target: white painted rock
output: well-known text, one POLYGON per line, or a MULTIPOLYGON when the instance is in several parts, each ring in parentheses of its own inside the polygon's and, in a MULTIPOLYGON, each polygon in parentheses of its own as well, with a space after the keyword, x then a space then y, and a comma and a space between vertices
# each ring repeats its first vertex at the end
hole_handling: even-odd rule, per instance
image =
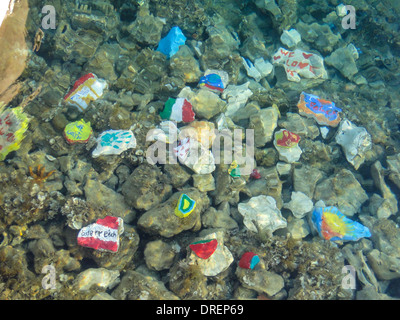
POLYGON ((109 130, 102 133, 97 139, 97 147, 93 150, 92 155, 93 158, 97 158, 101 155, 119 155, 124 151, 136 147, 136 140, 134 135, 131 130, 109 130))
POLYGON ((287 223, 285 219, 282 215, 279 209, 277 208, 275 199, 270 196, 261 195, 259 196, 253 197, 246 203, 239 203, 238 207, 239 213, 243 216, 244 220, 244 224, 249 230, 254 232, 258 232, 258 230, 272 233, 278 229, 287 227, 287 223))

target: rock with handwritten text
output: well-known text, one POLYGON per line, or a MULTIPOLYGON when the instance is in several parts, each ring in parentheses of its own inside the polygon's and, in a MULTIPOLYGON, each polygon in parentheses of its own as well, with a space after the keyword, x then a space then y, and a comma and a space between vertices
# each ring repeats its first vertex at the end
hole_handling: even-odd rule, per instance
POLYGON ((283 65, 287 75, 287 79, 291 81, 298 82, 301 80, 301 77, 307 78, 322 79, 327 79, 328 77, 327 73, 324 66, 324 61, 322 57, 313 53, 309 53, 298 49, 291 51, 285 49, 281 47, 274 55, 272 60, 274 65, 275 64, 283 65))
POLYGON ((78 245, 95 249, 96 250, 110 252, 117 252, 119 247, 119 236, 123 233, 124 229, 123 224, 123 219, 118 217, 107 216, 103 219, 99 219, 94 223, 87 226, 81 229, 78 234, 77 239, 78 245))
POLYGON ((89 139, 92 134, 92 129, 90 123, 91 122, 85 122, 82 118, 81 120, 70 123, 65 127, 64 132, 64 137, 68 143, 72 145, 78 143, 84 143, 88 142, 89 139))
POLYGON ((342 110, 336 106, 334 102, 322 99, 315 95, 309 94, 302 92, 299 100, 298 105, 299 113, 304 116, 314 118, 319 125, 337 127, 341 120, 340 114, 339 114, 342 110))

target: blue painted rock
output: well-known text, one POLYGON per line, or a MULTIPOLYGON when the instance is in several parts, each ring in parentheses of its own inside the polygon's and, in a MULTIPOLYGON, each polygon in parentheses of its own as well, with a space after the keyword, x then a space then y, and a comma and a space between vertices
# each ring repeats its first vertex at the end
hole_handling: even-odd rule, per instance
POLYGON ((179 27, 177 26, 176 26, 172 28, 171 29, 167 35, 167 36, 161 39, 157 48, 157 51, 159 51, 166 55, 168 59, 178 52, 180 46, 185 44, 186 38, 179 27))

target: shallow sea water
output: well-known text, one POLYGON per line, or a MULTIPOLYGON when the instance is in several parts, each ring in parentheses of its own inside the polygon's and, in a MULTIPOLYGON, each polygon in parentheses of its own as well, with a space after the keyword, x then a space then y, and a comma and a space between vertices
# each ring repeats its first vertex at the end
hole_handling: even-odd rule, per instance
MULTIPOLYGON (((399 24, 400 6, 397 1, 347 1, 347 11, 339 0, 281 0, 213 1, 179 0, 172 1, 134 0, 54 1, 51 5, 41 0, 19 0, 0 28, 1 61, 0 108, 0 182, 0 300, 112 300, 305 300, 400 299, 400 239, 398 201, 400 194, 399 24), (193 165, 182 159, 153 164, 150 160, 173 154, 173 147, 185 145, 184 140, 159 130, 170 99, 185 98, 194 110, 196 125, 178 121, 174 129, 191 125, 195 133, 211 133, 203 137, 191 136, 193 165), (119 236, 111 232, 102 240, 118 239, 117 253, 98 250, 78 244, 78 232, 106 216, 119 217, 119 236), (336 207, 347 218, 368 228, 371 235, 358 239, 354 226, 334 216, 323 221, 325 239, 318 233, 312 214, 317 207, 336 207), (157 49, 160 42, 175 25, 180 28, 186 40, 170 58, 157 49), (28 125, 18 140, 17 128, 9 128, 4 115, 18 107, 22 111, 17 126, 28 125), (219 74, 224 92, 199 85, 206 74, 219 74), (236 129, 242 135, 230 145, 214 149, 212 143, 236 129), (244 149, 257 172, 247 171, 247 162, 235 167, 235 148, 244 149), (299 106, 302 92, 318 96, 318 110, 299 106), (80 120, 92 128, 86 132, 67 134, 66 126, 80 120), (150 133, 156 134, 161 142, 170 139, 165 152, 152 153, 155 142, 150 133), (296 29, 301 40, 291 46, 281 35, 296 29), (253 269, 241 257, 251 251, 259 261, 253 269), (81 84, 95 98, 82 98, 73 91, 81 84), (214 160, 216 164, 198 165, 200 157, 214 160), (356 241, 340 241, 344 234, 354 236, 356 241), (217 242, 214 251, 204 257, 206 251, 217 242), (83 141, 73 144, 67 140, 78 137, 83 141), (186 195, 177 214, 181 194, 186 195), (16 147, 5 153, 12 140, 16 147), (89 89, 95 76, 97 87, 89 89), (325 105, 333 101, 338 110, 325 105), (107 130, 125 130, 122 134, 107 130), (219 163, 216 153, 223 155, 219 163)), ((174 112, 182 117, 179 107, 174 112)))

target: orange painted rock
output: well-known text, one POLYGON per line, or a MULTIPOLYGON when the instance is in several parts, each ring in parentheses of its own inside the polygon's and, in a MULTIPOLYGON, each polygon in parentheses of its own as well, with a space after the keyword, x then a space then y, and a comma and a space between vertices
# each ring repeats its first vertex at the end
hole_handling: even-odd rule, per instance
POLYGON ((339 114, 342 110, 334 105, 336 104, 330 101, 321 99, 317 96, 309 94, 302 92, 298 104, 299 113, 304 116, 311 117, 315 119, 319 125, 323 125, 335 127, 340 123, 341 119, 339 114))

